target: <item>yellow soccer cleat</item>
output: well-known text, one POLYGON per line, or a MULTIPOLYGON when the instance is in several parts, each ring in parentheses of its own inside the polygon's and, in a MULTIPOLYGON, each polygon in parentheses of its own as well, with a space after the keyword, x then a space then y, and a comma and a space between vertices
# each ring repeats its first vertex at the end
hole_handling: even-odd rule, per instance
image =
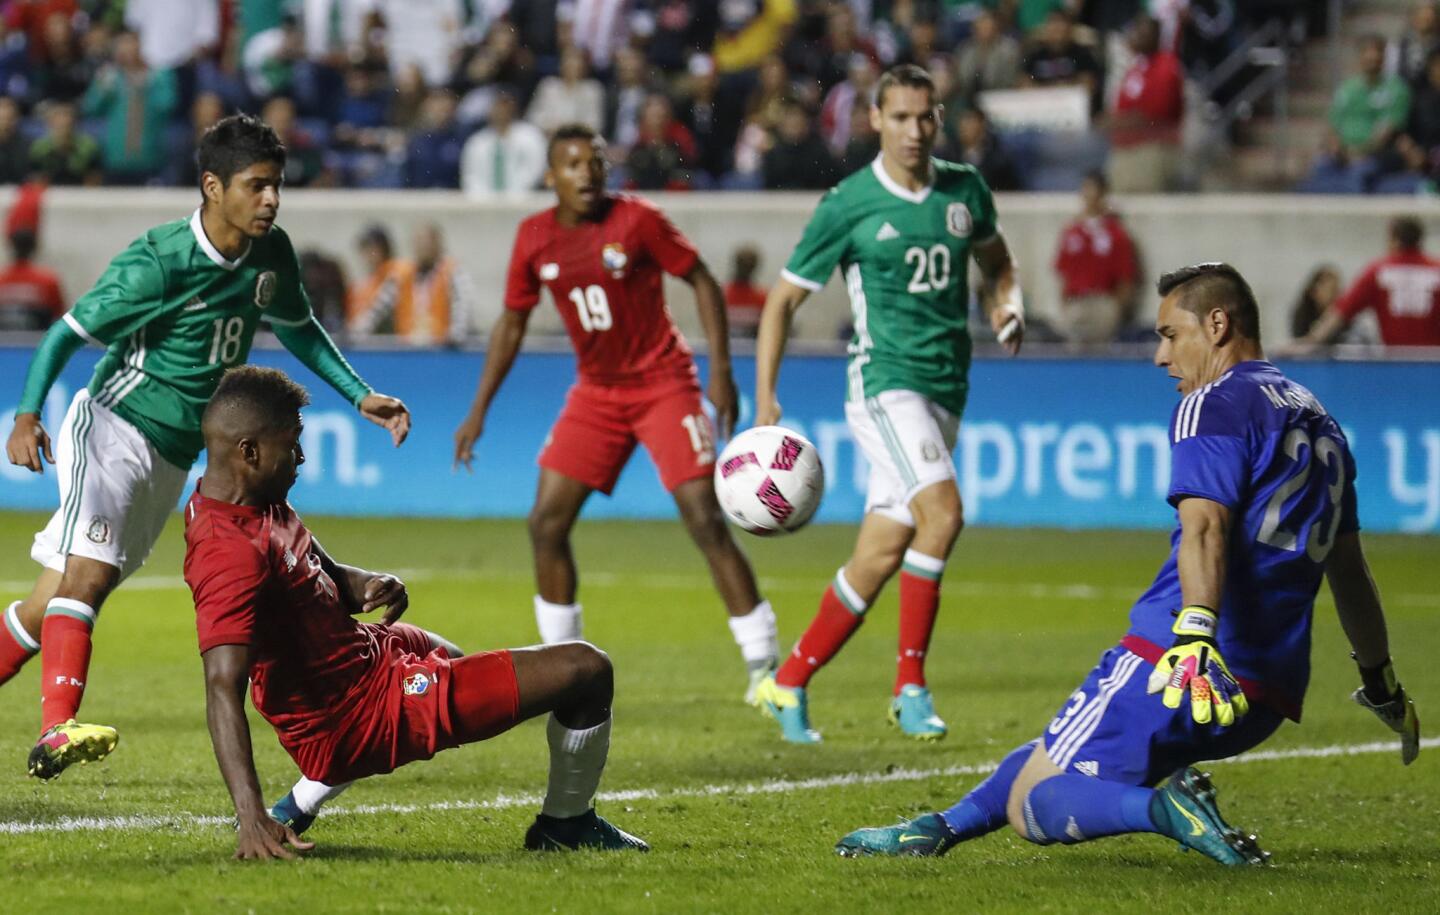
POLYGON ((118 732, 112 727, 90 724, 81 724, 72 719, 62 724, 53 726, 43 734, 29 754, 27 768, 30 776, 48 780, 60 775, 65 769, 77 763, 83 764, 103 759, 114 750, 118 742, 118 732))

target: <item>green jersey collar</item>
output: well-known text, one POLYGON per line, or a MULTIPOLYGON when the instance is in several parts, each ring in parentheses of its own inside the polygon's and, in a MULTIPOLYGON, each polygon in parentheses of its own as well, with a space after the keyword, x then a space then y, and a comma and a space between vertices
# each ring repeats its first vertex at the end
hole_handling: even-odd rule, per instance
POLYGON ((199 247, 213 263, 228 271, 233 271, 243 263, 253 247, 253 241, 238 258, 232 261, 225 258, 211 242, 205 232, 201 221, 201 208, 197 208, 190 220, 190 227, 199 247))
POLYGON ((882 163, 883 153, 875 158, 872 163, 872 170, 876 178, 885 189, 893 195, 911 203, 924 203, 934 186, 934 174, 933 165, 931 171, 932 177, 930 183, 917 191, 908 190, 896 182, 886 171, 882 163))

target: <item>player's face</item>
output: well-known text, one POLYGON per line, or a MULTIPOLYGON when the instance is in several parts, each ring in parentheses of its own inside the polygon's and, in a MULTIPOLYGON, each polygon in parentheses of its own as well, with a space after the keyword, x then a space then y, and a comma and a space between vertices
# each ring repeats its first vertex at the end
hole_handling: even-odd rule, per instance
POLYGON ((282 424, 280 428, 267 432, 257 440, 257 465, 255 470, 258 493, 268 503, 278 503, 285 500, 298 477, 298 468, 306 461, 300 442, 304 421, 297 415, 292 423, 282 424))
POLYGON ((1197 315, 1178 304, 1179 294, 1177 290, 1161 301, 1156 323, 1156 332, 1160 340, 1154 360, 1156 365, 1167 369, 1169 376, 1178 381, 1177 390, 1184 396, 1219 377, 1215 334, 1207 331, 1205 324, 1197 315))
POLYGON ((880 137, 882 151, 887 158, 907 169, 918 170, 928 163, 937 135, 941 114, 940 107, 934 104, 930 91, 925 88, 899 85, 888 87, 882 106, 871 108, 871 124, 880 137))
POLYGON ((583 217, 595 213, 603 199, 607 174, 604 141, 577 139, 561 142, 553 153, 546 175, 546 184, 555 190, 561 207, 583 217))
MULTIPOLYGON (((221 187, 218 177, 210 176, 218 192, 218 201, 224 221, 251 239, 262 237, 270 231, 278 213, 283 172, 279 162, 257 162, 232 176, 228 184, 221 187)), ((207 187, 207 197, 212 195, 207 187)))

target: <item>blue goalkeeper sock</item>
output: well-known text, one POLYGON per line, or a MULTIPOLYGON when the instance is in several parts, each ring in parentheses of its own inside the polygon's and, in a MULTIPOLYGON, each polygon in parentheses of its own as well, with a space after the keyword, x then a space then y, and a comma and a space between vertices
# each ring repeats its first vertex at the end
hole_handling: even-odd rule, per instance
POLYGON ((1062 774, 1042 781, 1033 788, 1025 801, 1024 812, 1028 838, 1038 844, 1062 843, 1070 844, 1116 834, 1159 831, 1149 813, 1154 790, 1075 774, 1062 774))
POLYGON ((1006 806, 1012 785, 1037 743, 1032 741, 1017 748, 1005 757, 994 772, 960 801, 940 815, 961 842, 988 834, 1007 824, 1006 806))

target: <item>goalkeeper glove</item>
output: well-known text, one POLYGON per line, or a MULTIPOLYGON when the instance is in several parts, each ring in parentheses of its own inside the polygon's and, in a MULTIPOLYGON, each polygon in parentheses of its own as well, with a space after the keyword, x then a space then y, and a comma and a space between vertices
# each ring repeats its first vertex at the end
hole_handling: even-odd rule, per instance
POLYGON ((1420 750, 1419 724, 1414 704, 1396 678, 1391 661, 1388 657, 1380 666, 1369 668, 1359 666, 1363 686, 1353 692, 1352 697, 1356 703, 1374 713, 1381 721, 1401 738, 1401 756, 1403 765, 1408 765, 1416 759, 1420 750))
POLYGON ((1218 625, 1218 615, 1207 607, 1196 605, 1187 607, 1179 613, 1172 629, 1176 636, 1174 643, 1161 657, 1147 683, 1147 692, 1153 694, 1162 690, 1165 707, 1179 709, 1183 695, 1189 690, 1192 716, 1197 723, 1208 724, 1213 718, 1222 726, 1228 726, 1248 711, 1248 701, 1221 656, 1215 638, 1218 625))

